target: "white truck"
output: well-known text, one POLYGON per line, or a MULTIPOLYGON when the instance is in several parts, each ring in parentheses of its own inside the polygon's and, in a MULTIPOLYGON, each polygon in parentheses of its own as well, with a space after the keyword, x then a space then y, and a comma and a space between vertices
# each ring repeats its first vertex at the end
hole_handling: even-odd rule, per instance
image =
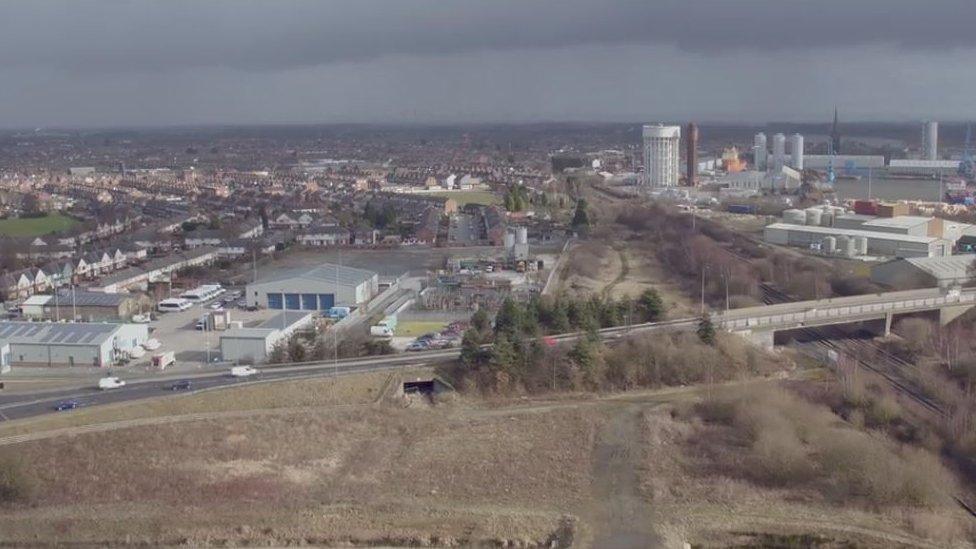
POLYGON ((108 376, 100 379, 98 383, 98 389, 103 390, 108 390, 122 387, 126 385, 125 381, 116 376, 108 376))
POLYGON ((160 353, 153 355, 152 360, 152 366, 161 370, 175 363, 175 354, 172 350, 167 352, 160 353))

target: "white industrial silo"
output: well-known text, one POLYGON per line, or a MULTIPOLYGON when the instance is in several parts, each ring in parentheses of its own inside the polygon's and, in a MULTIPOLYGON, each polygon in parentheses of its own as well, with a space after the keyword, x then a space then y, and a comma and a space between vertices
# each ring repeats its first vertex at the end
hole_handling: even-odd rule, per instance
POLYGON ((773 136, 772 150, 773 148, 773 170, 778 172, 785 164, 785 145, 786 139, 785 135, 781 133, 778 133, 773 136))
POLYGON ((840 235, 836 237, 836 253, 843 255, 848 246, 850 242, 850 238, 845 235, 840 235))
POLYGON ((826 211, 821 214, 821 221, 820 225, 825 227, 829 227, 833 226, 834 216, 832 212, 826 211))
POLYGON ((507 251, 511 251, 514 247, 516 239, 515 234, 510 231, 506 231, 504 238, 504 246, 507 251))
POLYGON ((824 254, 832 255, 836 253, 837 245, 837 238, 829 236, 822 241, 821 248, 824 254))
POLYGON ((803 171, 804 161, 804 139, 802 135, 798 133, 791 135, 791 162, 793 168, 799 171, 803 171))
POLYGON ((813 207, 805 210, 805 224, 811 226, 819 226, 821 223, 822 214, 822 210, 818 208, 813 207))
POLYGON ((806 215, 805 211, 798 209, 788 209, 783 211, 783 222, 790 224, 797 224, 802 225, 806 223, 806 215))
POLYGON ((518 227, 516 235, 516 243, 521 244, 528 244, 527 231, 527 227, 518 227))
POLYGON ((856 236, 853 240, 856 255, 862 256, 867 255, 868 251, 868 238, 865 236, 856 236))
POLYGON ((767 140, 766 135, 761 132, 755 135, 753 148, 755 169, 759 171, 764 171, 767 169, 768 161, 767 154, 768 156, 767 140))

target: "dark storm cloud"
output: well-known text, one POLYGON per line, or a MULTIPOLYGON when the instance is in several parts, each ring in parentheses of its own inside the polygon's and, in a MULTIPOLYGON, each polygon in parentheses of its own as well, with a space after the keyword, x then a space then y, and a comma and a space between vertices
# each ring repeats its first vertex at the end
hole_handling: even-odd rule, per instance
POLYGON ((0 68, 54 69, 72 71, 134 72, 211 67, 262 71, 360 61, 401 54, 425 56, 485 51, 601 45, 645 44, 670 46, 696 53, 749 49, 770 51, 883 44, 910 51, 975 46, 976 0, 587 0, 337 0, 303 1, 194 0, 138 1, 25 1, 0 4, 0 68))

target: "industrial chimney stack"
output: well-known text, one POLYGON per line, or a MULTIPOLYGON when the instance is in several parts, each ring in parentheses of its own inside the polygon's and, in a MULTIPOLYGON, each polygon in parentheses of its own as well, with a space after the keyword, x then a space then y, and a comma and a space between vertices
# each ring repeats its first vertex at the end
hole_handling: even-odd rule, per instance
POLYGON ((686 169, 687 181, 687 186, 696 186, 698 182, 697 179, 697 160, 698 138, 698 129, 696 123, 689 123, 687 128, 686 155, 686 161, 687 165, 686 169))

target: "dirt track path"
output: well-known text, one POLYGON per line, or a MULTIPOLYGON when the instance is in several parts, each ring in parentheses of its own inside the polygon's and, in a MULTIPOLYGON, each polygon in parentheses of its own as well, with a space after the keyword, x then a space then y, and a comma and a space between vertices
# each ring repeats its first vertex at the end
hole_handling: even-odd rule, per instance
POLYGON ((663 541, 654 533, 651 526, 652 510, 640 494, 637 470, 640 457, 640 429, 641 405, 631 404, 611 412, 608 422, 597 435, 593 450, 593 492, 599 506, 594 512, 590 523, 594 525, 595 533, 592 547, 604 549, 630 549, 660 547, 663 541))

